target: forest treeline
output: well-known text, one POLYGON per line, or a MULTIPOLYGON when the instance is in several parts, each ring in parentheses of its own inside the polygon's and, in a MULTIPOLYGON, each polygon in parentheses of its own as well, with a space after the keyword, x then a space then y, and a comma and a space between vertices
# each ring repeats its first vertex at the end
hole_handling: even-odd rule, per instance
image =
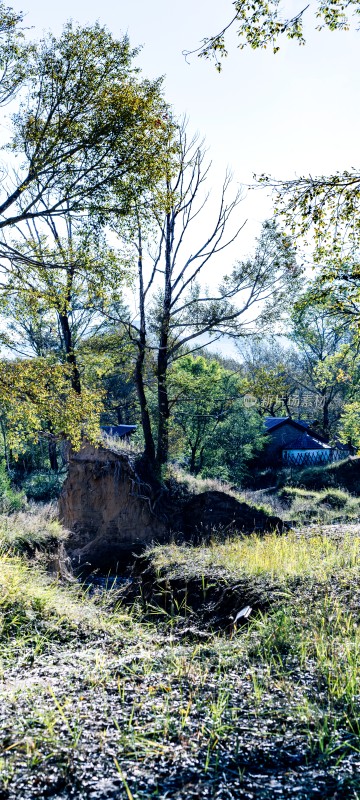
POLYGON ((334 211, 339 186, 313 188, 310 214, 299 186, 275 187, 282 200, 277 215, 265 221, 252 253, 244 258, 241 234, 244 224, 240 193, 234 189, 231 174, 226 174, 221 188, 209 202, 212 175, 203 141, 189 134, 189 126, 176 116, 164 96, 161 80, 147 81, 136 66, 137 52, 125 37, 117 40, 101 25, 82 27, 68 23, 59 37, 50 34, 32 43, 24 36, 22 17, 0 3, 0 100, 8 121, 3 130, 2 177, 0 196, 0 300, 2 353, 0 363, 0 417, 5 465, 10 472, 27 474, 45 467, 58 471, 65 441, 78 448, 83 438, 98 441, 100 424, 137 424, 133 439, 152 473, 159 477, 170 458, 195 474, 220 477, 240 485, 248 466, 264 447, 264 416, 288 416, 310 420, 331 443, 339 440, 360 447, 359 346, 359 277, 356 212, 338 205, 340 216, 335 230, 334 211), (313 236, 313 263, 304 265, 301 247, 303 235, 313 236), (232 358, 221 355, 223 339, 231 343, 232 358), (234 262, 227 253, 239 252, 234 262))

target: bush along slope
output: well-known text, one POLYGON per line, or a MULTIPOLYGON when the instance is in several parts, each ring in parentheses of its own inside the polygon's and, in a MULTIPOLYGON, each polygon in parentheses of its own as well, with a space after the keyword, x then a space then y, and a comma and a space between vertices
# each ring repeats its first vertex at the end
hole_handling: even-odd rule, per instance
POLYGON ((282 514, 286 520, 290 521, 294 524, 307 524, 313 522, 324 524, 330 524, 334 522, 348 522, 360 520, 360 498, 353 496, 343 489, 331 488, 326 488, 320 491, 304 489, 299 487, 285 486, 277 493, 276 498, 283 506, 282 514))
POLYGON ((13 488, 11 484, 11 481, 6 469, 5 463, 2 459, 0 462, 0 512, 11 512, 20 510, 26 506, 26 499, 24 493, 13 488))
POLYGON ((360 457, 351 457, 342 461, 324 466, 310 467, 301 470, 297 469, 293 470, 291 476, 291 484, 299 486, 311 490, 321 491, 325 488, 340 488, 345 490, 354 495, 360 495, 360 457))

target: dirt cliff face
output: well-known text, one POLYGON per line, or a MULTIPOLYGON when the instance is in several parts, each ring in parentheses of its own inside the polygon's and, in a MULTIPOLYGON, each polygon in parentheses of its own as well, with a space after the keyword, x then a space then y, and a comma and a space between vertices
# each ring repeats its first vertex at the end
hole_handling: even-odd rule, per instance
POLYGON ((71 531, 66 543, 66 549, 70 557, 73 569, 83 572, 97 568, 104 572, 119 572, 132 557, 133 553, 139 553, 147 544, 168 542, 173 534, 179 539, 198 541, 209 539, 213 533, 226 535, 239 531, 250 534, 254 531, 281 530, 282 524, 281 520, 236 499, 225 492, 209 491, 194 495, 183 490, 181 500, 173 486, 147 485, 144 465, 135 466, 128 454, 115 452, 104 447, 85 446, 70 458, 69 471, 60 499, 60 517, 67 529, 71 531))
POLYGON ((60 499, 60 518, 71 533, 67 543, 67 550, 71 558, 73 567, 83 569, 96 567, 107 571, 116 572, 131 555, 154 541, 164 541, 167 537, 167 530, 165 524, 154 514, 151 489, 140 480, 128 456, 116 453, 104 448, 87 445, 70 458, 68 477, 65 482, 60 499))

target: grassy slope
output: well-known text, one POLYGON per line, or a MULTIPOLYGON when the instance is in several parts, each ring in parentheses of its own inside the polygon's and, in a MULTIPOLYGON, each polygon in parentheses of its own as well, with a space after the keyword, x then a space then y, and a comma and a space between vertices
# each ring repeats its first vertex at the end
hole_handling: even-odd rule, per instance
POLYGON ((305 538, 299 535, 254 537, 203 547, 160 547, 148 554, 147 561, 165 594, 181 584, 198 587, 205 607, 214 585, 227 592, 244 583, 268 593, 268 607, 250 618, 249 626, 223 631, 198 630, 202 610, 192 611, 192 593, 188 593, 186 603, 161 604, 161 592, 129 609, 119 607, 119 595, 115 590, 91 597, 75 585, 65 585, 47 575, 36 556, 29 561, 6 541, 6 523, 2 521, 3 554, 0 560, 0 586, 2 678, 0 710, 2 798, 29 800, 48 797, 85 799, 214 797, 219 798, 358 798, 360 791, 360 687, 360 634, 357 627, 360 605, 360 531, 355 525, 326 531, 307 529, 305 538))
POLYGON ((333 463, 326 466, 312 467, 292 471, 292 482, 303 487, 308 489, 319 490, 330 487, 335 487, 342 488, 353 494, 360 495, 360 457, 351 457, 342 461, 333 463))
POLYGON ((276 490, 236 490, 228 484, 214 479, 203 479, 192 476, 173 466, 168 468, 168 479, 178 495, 182 489, 191 494, 197 494, 207 491, 223 491, 241 502, 246 502, 250 506, 268 515, 275 515, 292 524, 301 526, 313 523, 324 524, 355 522, 360 522, 360 458, 352 458, 326 466, 312 467, 304 469, 283 470, 276 476, 279 482, 276 490))

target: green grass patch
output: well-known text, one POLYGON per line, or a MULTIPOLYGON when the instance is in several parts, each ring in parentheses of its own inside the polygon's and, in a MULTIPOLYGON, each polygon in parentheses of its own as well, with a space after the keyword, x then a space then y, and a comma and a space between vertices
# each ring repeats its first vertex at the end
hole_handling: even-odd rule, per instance
MULTIPOLYGON (((186 616, 192 623, 190 586, 194 590, 196 576, 210 603, 215 594, 208 591, 220 582, 223 602, 226 591, 234 598, 239 587, 244 587, 248 594, 241 596, 241 605, 251 604, 251 580, 271 593, 269 609, 253 614, 249 624, 233 631, 232 647, 220 646, 219 655, 225 676, 236 660, 240 671, 251 678, 253 703, 265 726, 271 718, 281 719, 286 705, 289 725, 294 725, 306 738, 309 758, 321 758, 329 761, 344 758, 346 752, 360 753, 360 630, 358 624, 360 613, 360 530, 354 526, 339 527, 328 533, 308 530, 300 535, 292 532, 285 536, 269 535, 235 539, 205 547, 158 546, 151 551, 150 557, 164 588, 175 587, 178 593, 180 576, 188 588, 186 616)), ((184 609, 175 606, 175 613, 185 613, 184 609)))
POLYGON ((352 457, 331 464, 304 468, 305 469, 292 469, 290 474, 286 471, 286 483, 288 483, 290 475, 292 484, 311 490, 315 490, 320 491, 325 488, 340 488, 354 495, 360 495, 360 457, 352 457))
POLYGON ((0 642, 10 648, 20 650, 30 646, 43 647, 53 642, 63 642, 93 635, 100 631, 112 631, 121 618, 126 616, 125 612, 121 616, 106 612, 88 597, 78 584, 64 586, 59 580, 48 575, 38 566, 19 557, 5 555, 0 558, 0 642))
POLYGON ((275 499, 283 505, 282 517, 298 524, 305 524, 309 522, 316 522, 329 525, 333 522, 348 522, 360 520, 360 498, 353 496, 343 489, 331 488, 325 488, 318 491, 295 486, 287 485, 279 490, 275 499))

